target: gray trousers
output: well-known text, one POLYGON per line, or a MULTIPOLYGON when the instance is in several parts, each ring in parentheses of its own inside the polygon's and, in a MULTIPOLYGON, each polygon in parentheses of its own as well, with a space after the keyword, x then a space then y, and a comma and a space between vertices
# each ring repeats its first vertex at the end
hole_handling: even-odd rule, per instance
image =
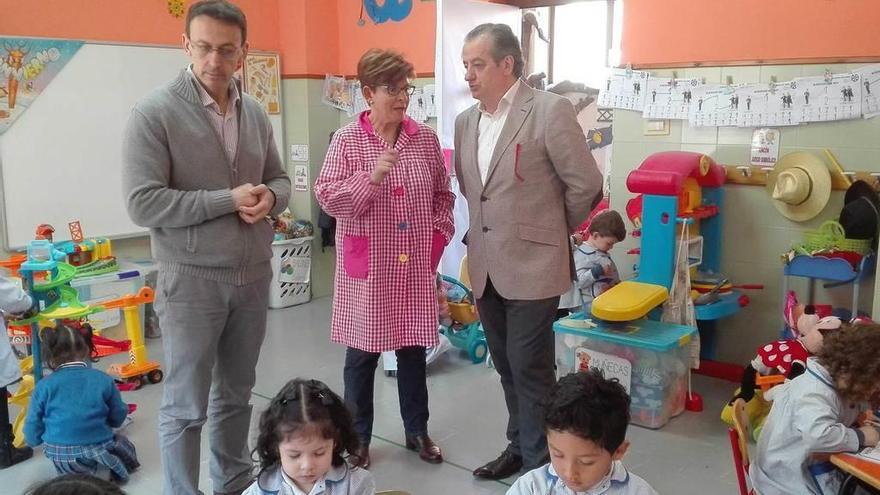
POLYGON ((255 382, 255 369, 265 333, 270 279, 264 279, 241 287, 169 271, 160 271, 157 286, 156 310, 160 321, 165 358, 165 381, 158 422, 165 495, 198 495, 201 427, 207 422, 210 448, 210 471, 214 492, 231 492, 245 487, 252 482, 252 462, 247 445, 251 414, 250 395, 255 382))
POLYGON ((508 451, 522 457, 524 470, 534 469, 549 462, 545 431, 542 427, 540 401, 555 383, 554 361, 555 357, 553 326, 560 296, 538 300, 510 300, 499 295, 488 279, 483 296, 476 303, 494 365, 501 382, 509 415, 507 430, 508 451))

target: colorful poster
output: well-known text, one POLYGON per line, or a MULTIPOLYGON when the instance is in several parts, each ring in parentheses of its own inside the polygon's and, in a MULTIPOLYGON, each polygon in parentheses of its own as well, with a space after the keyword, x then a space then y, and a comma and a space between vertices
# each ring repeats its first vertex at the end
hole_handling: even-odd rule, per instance
POLYGON ((13 123, 34 101, 79 49, 84 43, 80 41, 74 41, 0 37, 0 101, 0 134, 4 133, 13 123))
POLYGON ((260 53, 248 53, 244 66, 244 90, 259 101, 268 114, 281 114, 280 79, 280 63, 278 54, 260 53))

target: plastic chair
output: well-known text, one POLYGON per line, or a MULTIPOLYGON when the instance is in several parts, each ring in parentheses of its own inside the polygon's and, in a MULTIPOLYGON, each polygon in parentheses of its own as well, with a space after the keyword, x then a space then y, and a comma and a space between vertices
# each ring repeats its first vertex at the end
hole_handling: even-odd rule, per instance
POLYGON ((728 434, 730 441, 732 454, 740 495, 757 495, 757 492, 752 488, 748 473, 750 462, 748 448, 748 440, 750 437, 750 425, 746 409, 746 404, 744 400, 740 398, 734 401, 733 406, 733 427, 728 428, 728 434))

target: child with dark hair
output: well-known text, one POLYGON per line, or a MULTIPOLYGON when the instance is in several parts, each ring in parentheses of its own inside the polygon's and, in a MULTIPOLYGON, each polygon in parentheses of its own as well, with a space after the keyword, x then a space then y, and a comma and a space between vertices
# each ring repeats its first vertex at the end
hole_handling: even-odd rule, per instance
POLYGON ((806 372, 788 382, 771 389, 773 404, 758 441, 757 450, 750 468, 750 477, 755 489, 763 495, 797 494, 822 494, 817 482, 823 478, 820 474, 814 480, 814 473, 821 473, 826 470, 818 465, 829 453, 857 451, 864 447, 876 446, 880 440, 877 417, 870 413, 869 403, 876 407, 880 398, 880 382, 877 378, 880 370, 880 325, 846 325, 841 329, 827 335, 817 356, 807 358, 806 372), (867 411, 866 419, 860 426, 856 420, 867 411))
POLYGON ((118 486, 110 482, 90 475, 82 474, 67 474, 40 484, 28 490, 24 495, 125 495, 125 492, 121 490, 118 486))
POLYGON ((641 478, 627 471, 621 460, 628 449, 629 443, 626 439, 626 432, 630 417, 630 399, 624 388, 615 380, 606 380, 598 369, 592 369, 586 372, 572 373, 560 379, 543 402, 543 418, 551 462, 520 477, 506 495, 576 495, 586 493, 593 495, 656 495, 655 491, 641 478))
POLYGON ((53 463, 59 474, 76 473, 93 475, 100 478, 117 482, 127 482, 130 472, 140 466, 134 445, 121 433, 114 433, 113 429, 122 425, 128 413, 128 408, 110 376, 87 365, 91 352, 89 340, 81 331, 59 323, 55 328, 43 328, 39 334, 45 362, 55 372, 38 382, 33 392, 24 429, 27 443, 32 446, 44 445, 44 453, 53 463))
POLYGON ((592 302, 595 298, 618 283, 620 279, 616 266, 609 253, 615 244, 624 240, 626 236, 625 224, 620 214, 613 210, 608 210, 597 215, 592 219, 582 243, 573 249, 573 256, 576 275, 575 285, 580 292, 584 312, 589 318, 592 302))
MULTIPOLYGON (((349 466, 345 459, 357 450, 362 443, 354 430, 352 417, 341 398, 322 382, 297 378, 287 383, 273 399, 260 418, 259 431, 255 452, 259 458, 260 470, 257 479, 242 495, 360 495, 375 494, 375 483, 371 473, 363 469, 349 466)), ((358 465, 357 459, 352 459, 352 465, 358 465)))

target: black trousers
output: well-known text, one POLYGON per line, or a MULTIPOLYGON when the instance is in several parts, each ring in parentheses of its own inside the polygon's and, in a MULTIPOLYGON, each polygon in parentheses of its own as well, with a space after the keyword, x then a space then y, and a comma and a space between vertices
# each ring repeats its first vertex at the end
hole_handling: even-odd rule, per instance
MULTIPOLYGON (((426 347, 413 346, 397 349, 396 354, 398 363, 397 378, 400 413, 403 420, 406 435, 416 435, 427 434, 427 424, 429 416, 426 376, 426 347)), ((354 416, 354 428, 361 438, 362 444, 370 445, 374 415, 373 401, 375 372, 381 354, 363 351, 349 346, 346 352, 344 372, 344 399, 354 416)))
POLYGON ((541 425, 541 412, 538 405, 543 397, 555 383, 554 360, 554 339, 552 327, 557 311, 559 296, 538 300, 515 300, 507 299, 498 294, 491 281, 487 279, 487 285, 482 297, 476 302, 493 362, 501 382, 509 415, 507 430, 508 451, 522 457, 524 469, 534 469, 549 462, 545 432, 541 425))
POLYGON ((5 386, 0 388, 0 428, 6 428, 6 425, 10 425, 10 418, 8 406, 8 390, 5 386))

